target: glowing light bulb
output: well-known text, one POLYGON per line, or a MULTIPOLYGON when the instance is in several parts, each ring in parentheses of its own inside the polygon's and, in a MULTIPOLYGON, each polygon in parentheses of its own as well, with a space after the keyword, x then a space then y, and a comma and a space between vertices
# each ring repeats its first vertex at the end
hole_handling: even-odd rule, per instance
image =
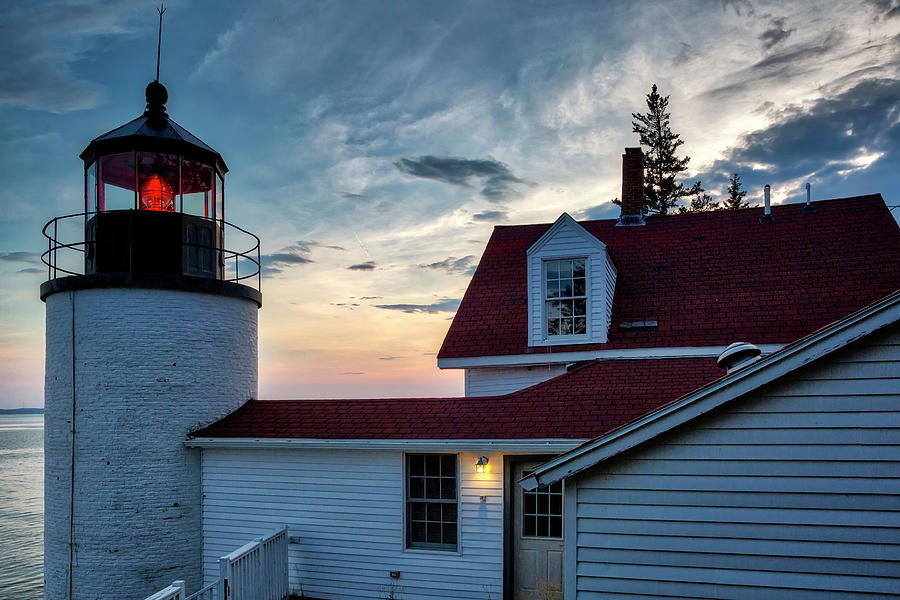
POLYGON ((139 207, 141 210, 164 211, 171 212, 175 210, 174 192, 171 186, 161 177, 157 174, 152 174, 141 183, 140 190, 140 200, 139 207))

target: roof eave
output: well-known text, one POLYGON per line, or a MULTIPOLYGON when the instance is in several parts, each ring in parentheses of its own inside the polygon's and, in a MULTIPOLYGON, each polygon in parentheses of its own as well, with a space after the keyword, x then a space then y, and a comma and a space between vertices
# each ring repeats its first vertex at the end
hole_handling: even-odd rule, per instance
POLYGON ((185 140, 139 135, 131 135, 105 140, 93 140, 78 157, 84 161, 85 169, 92 164, 99 156, 124 152, 138 151, 161 152, 173 153, 205 163, 214 165, 219 173, 223 175, 228 172, 228 167, 219 153, 214 151, 205 149, 185 140))
MULTIPOLYGON (((537 352, 528 354, 484 355, 464 357, 437 357, 437 366, 441 369, 451 369, 508 366, 529 366, 553 363, 568 363, 599 359, 609 360, 628 359, 701 358, 716 358, 724 349, 724 345, 708 346, 652 347, 626 348, 567 351, 564 345, 552 346, 552 351, 537 352)), ((757 344, 763 354, 770 354, 782 348, 784 344, 757 344)))
POLYGON ((403 450, 407 451, 428 450, 483 451, 498 451, 530 453, 559 453, 568 451, 585 443, 585 438, 542 438, 452 439, 393 439, 373 438, 359 439, 337 438, 276 438, 203 436, 190 438, 184 442, 185 446, 215 449, 250 449, 271 448, 326 449, 403 450))

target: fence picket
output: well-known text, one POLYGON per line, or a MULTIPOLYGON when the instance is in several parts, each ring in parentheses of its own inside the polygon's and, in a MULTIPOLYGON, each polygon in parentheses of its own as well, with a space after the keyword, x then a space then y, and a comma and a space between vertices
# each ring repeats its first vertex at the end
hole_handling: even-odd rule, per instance
POLYGON ((256 538, 229 554, 219 559, 219 579, 189 596, 185 595, 184 581, 176 581, 171 585, 147 598, 145 600, 284 600, 288 594, 288 529, 286 525, 270 534, 256 538))

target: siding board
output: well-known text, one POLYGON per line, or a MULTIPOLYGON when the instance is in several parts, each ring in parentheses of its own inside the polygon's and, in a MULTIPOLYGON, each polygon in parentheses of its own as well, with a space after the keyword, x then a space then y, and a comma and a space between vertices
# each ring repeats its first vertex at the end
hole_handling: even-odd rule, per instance
POLYGON ((502 395, 531 386, 566 372, 566 364, 548 364, 546 365, 519 367, 494 367, 472 368, 466 369, 465 386, 465 395, 469 397, 492 396, 502 395))
POLYGON ((476 453, 460 453, 460 544, 458 552, 404 550, 403 516, 404 510, 403 452, 379 451, 292 449, 204 449, 203 492, 203 553, 205 581, 210 582, 218 575, 217 559, 252 538, 283 524, 289 524, 290 534, 301 541, 289 547, 291 590, 322 599, 360 600, 387 597, 391 587, 390 571, 402 572, 395 585, 400 597, 428 600, 466 598, 499 600, 502 588, 503 560, 503 460, 501 454, 489 454, 491 472, 475 474, 476 453), (481 503, 481 495, 489 496, 487 503, 481 503))
POLYGON ((578 477, 577 537, 567 541, 566 551, 577 555, 576 599, 621 600, 638 597, 758 599, 762 598, 874 598, 900 595, 900 343, 897 327, 868 340, 864 347, 843 349, 837 357, 806 367, 787 379, 621 457, 601 463, 578 477))

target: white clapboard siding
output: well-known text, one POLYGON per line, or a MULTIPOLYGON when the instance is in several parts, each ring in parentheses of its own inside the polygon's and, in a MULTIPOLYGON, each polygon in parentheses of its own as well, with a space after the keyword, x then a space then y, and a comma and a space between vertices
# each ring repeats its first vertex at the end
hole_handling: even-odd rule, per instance
POLYGON ((761 392, 727 405, 723 411, 706 417, 626 455, 601 463, 566 485, 576 488, 575 540, 565 548, 575 571, 568 576, 569 595, 576 600, 661 597, 736 599, 777 598, 875 598, 900 594, 900 333, 896 330, 875 335, 819 364, 813 364, 761 392))
POLYGON ((465 384, 465 393, 467 397, 494 396, 501 395, 526 388, 566 372, 566 367, 564 363, 518 367, 494 367, 472 368, 466 369, 465 384))
POLYGON ((568 215, 563 215, 529 251, 527 258, 529 313, 529 346, 571 343, 603 343, 607 341, 610 319, 612 298, 615 282, 615 270, 604 244, 586 231, 568 215), (543 261, 561 258, 587 258, 589 294, 588 302, 589 320, 589 335, 575 337, 569 342, 559 339, 549 340, 545 337, 543 261))
POLYGON ((302 449, 203 449, 203 563, 206 583, 218 577, 218 558, 256 536, 285 524, 300 543, 289 545, 291 591, 322 599, 359 600, 387 598, 391 588, 390 571, 401 571, 394 591, 397 598, 500 600, 503 569, 503 523, 502 454, 489 454, 488 473, 475 474, 476 453, 460 453, 460 546, 458 552, 404 550, 403 524, 404 510, 403 452, 395 451, 318 450, 302 449))

